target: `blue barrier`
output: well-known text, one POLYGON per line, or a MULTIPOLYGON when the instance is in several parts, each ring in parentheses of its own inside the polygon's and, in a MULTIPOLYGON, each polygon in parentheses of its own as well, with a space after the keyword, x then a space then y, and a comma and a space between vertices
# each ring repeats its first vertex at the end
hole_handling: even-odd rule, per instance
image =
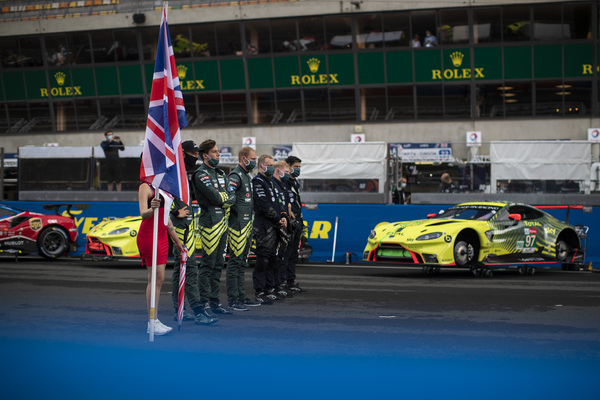
MULTIPOLYGON (((370 231, 377 223, 419 219, 425 218, 428 213, 435 213, 451 205, 367 205, 345 204, 318 204, 315 208, 303 210, 303 215, 308 233, 308 241, 314 251, 308 260, 322 262, 328 261, 339 262, 345 260, 346 253, 352 253, 352 261, 360 260, 370 231), (333 254, 336 216, 338 220, 335 254, 333 254)), ((85 210, 72 210, 79 230, 78 251, 75 255, 85 254, 86 235, 92 227, 106 218, 118 218, 139 215, 138 203, 134 202, 89 202, 89 208, 85 210)), ((574 225, 585 225, 589 227, 586 261, 600 263, 600 250, 594 244, 600 241, 600 210, 596 207, 592 207, 592 213, 585 213, 581 210, 569 210, 569 222, 574 225)), ((8 201, 3 203, 15 208, 47 214, 49 212, 43 208, 43 204, 59 204, 59 202, 19 201, 8 201)), ((546 211, 560 220, 565 220, 567 210, 551 209, 546 211)))

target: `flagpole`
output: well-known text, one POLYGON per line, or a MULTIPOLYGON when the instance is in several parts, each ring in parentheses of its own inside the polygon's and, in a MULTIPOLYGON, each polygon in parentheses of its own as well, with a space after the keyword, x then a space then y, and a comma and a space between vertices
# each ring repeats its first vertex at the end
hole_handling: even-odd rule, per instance
MULTIPOLYGON (((159 212, 159 208, 154 209, 153 233, 152 260, 151 292, 150 320, 150 326, 149 341, 154 342, 155 321, 156 317, 156 285, 157 263, 157 244, 159 212)), ((154 198, 159 198, 159 193, 158 188, 155 188, 155 194, 154 198)))

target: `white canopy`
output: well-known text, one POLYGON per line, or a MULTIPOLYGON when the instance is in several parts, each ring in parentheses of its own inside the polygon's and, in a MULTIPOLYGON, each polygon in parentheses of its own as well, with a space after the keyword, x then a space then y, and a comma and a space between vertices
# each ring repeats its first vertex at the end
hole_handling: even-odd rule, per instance
POLYGON ((505 142, 491 142, 490 147, 491 175, 491 190, 495 192, 497 180, 574 180, 585 181, 586 193, 589 189, 591 166, 591 143, 582 141, 509 141, 505 142))
POLYGON ((293 143, 292 154, 302 160, 302 168, 301 179, 380 179, 379 191, 383 193, 386 171, 387 144, 383 142, 367 142, 359 143, 332 142, 328 143, 293 143))

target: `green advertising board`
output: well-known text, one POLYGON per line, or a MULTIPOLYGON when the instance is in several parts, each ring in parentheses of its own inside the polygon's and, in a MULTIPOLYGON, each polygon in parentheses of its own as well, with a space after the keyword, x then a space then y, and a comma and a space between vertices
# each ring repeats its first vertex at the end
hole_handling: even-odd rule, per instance
POLYGON ((398 52, 386 52, 386 66, 387 80, 388 84, 405 83, 413 83, 412 51, 400 51, 398 52))
POLYGON ((7 72, 3 74, 3 79, 5 96, 6 100, 10 101, 17 100, 26 100, 25 91, 25 82, 24 78, 23 73, 19 71, 20 72, 7 72))

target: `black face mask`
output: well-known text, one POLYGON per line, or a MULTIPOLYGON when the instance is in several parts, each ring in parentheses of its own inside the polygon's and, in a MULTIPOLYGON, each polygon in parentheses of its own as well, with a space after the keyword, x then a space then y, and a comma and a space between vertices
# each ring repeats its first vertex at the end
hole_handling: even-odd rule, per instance
POLYGON ((194 169, 195 166, 198 159, 198 158, 193 156, 186 153, 184 153, 184 161, 186 170, 190 170, 194 169))

